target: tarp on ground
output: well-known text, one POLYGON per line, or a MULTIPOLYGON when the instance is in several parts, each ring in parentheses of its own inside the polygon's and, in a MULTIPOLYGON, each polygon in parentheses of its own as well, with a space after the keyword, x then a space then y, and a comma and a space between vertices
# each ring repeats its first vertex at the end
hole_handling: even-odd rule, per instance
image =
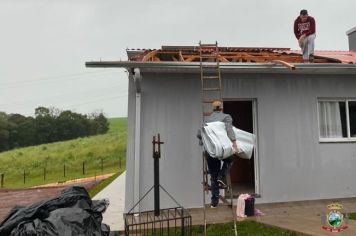
MULTIPOLYGON (((224 159, 229 157, 234 154, 231 141, 227 135, 225 123, 221 122, 210 122, 206 123, 202 129, 202 140, 205 151, 213 158, 224 159)), ((241 150, 238 156, 244 159, 251 159, 254 148, 256 138, 254 134, 232 127, 235 134, 236 140, 241 150)))
POLYGON ((63 190, 59 196, 50 200, 36 203, 27 207, 14 207, 9 214, 0 224, 0 235, 20 236, 29 235, 49 235, 47 236, 72 235, 82 235, 105 236, 110 235, 110 227, 102 223, 102 214, 106 209, 108 205, 108 201, 106 200, 92 201, 84 187, 77 186, 73 186, 63 190))

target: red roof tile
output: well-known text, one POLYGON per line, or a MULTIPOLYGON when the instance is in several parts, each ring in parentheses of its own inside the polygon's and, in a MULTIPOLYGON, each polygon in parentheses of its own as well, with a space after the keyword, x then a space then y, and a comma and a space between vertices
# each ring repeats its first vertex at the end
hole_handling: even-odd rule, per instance
MULTIPOLYGON (((356 51, 315 51, 314 55, 316 56, 314 57, 320 57, 333 60, 333 59, 344 64, 356 64, 356 51)), ((278 51, 282 53, 293 54, 301 54, 301 51, 295 50, 291 50, 287 51, 278 51)))

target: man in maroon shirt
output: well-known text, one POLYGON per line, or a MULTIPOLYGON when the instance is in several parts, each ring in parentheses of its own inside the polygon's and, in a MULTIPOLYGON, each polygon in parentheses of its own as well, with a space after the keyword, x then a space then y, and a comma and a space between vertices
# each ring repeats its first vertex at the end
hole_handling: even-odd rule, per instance
POLYGON ((303 56, 303 58, 305 62, 313 62, 314 60, 314 42, 316 35, 315 36, 316 28, 315 20, 313 17, 309 16, 307 10, 302 10, 301 9, 300 14, 294 23, 294 33, 296 38, 297 38, 299 45, 302 50, 303 56))

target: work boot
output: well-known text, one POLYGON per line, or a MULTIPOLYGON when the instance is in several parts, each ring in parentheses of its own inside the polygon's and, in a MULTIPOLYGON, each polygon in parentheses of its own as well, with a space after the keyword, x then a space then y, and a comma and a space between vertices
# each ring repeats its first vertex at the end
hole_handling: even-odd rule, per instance
POLYGON ((315 55, 311 54, 309 56, 309 62, 312 63, 314 62, 314 56, 315 55))
POLYGON ((219 177, 217 181, 219 185, 219 188, 224 189, 226 189, 228 187, 227 184, 226 178, 220 177, 219 177))

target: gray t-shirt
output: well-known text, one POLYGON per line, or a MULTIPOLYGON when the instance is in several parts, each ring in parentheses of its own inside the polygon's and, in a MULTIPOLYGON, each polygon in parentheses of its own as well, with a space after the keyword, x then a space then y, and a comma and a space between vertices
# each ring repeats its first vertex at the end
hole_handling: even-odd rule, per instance
POLYGON ((231 116, 220 111, 214 111, 211 115, 206 118, 205 123, 214 122, 220 121, 218 122, 224 122, 225 124, 227 134, 231 141, 235 141, 236 139, 235 135, 233 131, 232 121, 233 121, 231 116))

